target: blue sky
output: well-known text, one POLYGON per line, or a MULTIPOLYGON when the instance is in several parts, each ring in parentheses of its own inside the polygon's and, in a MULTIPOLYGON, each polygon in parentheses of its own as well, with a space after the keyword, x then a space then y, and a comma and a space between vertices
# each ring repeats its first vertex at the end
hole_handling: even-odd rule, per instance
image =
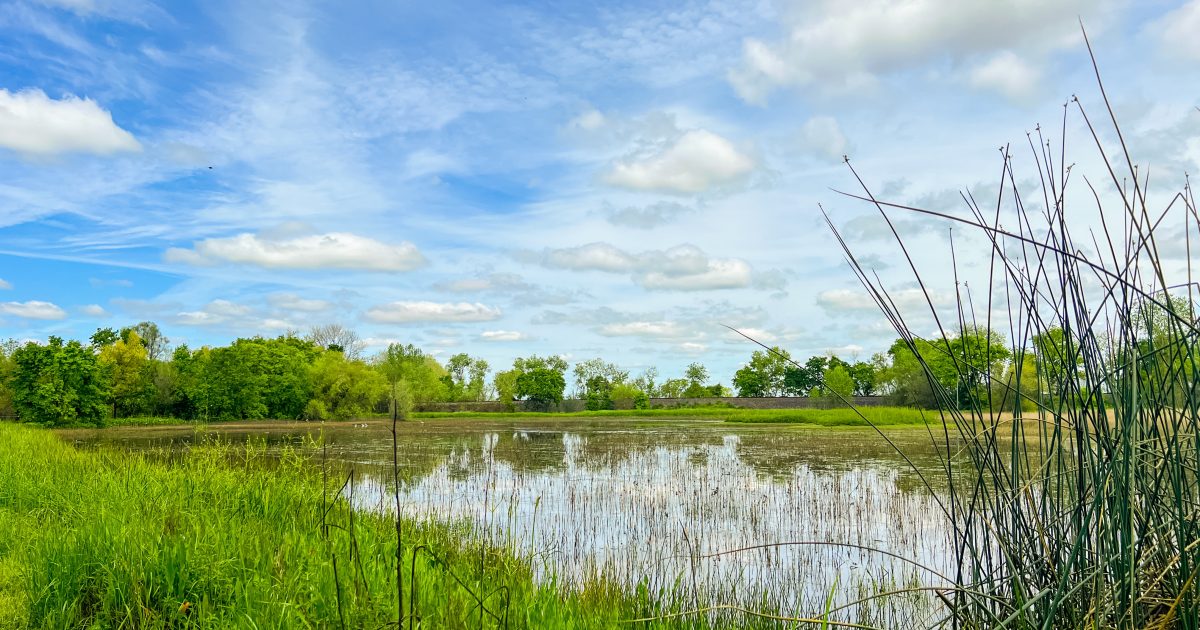
MULTIPOLYGON (((820 217, 819 203, 903 300, 913 288, 873 210, 832 191, 857 187, 840 157, 847 153, 872 190, 891 199, 960 212, 959 191, 994 192, 1001 144, 1020 144, 1039 122, 1060 131, 1063 103, 1076 93, 1093 114, 1102 106, 1078 26, 1085 22, 1130 145, 1167 190, 1200 168, 1200 2, 870 0, 863 2, 534 3, 258 2, 156 3, 138 0, 10 0, 0 10, 0 338, 87 337, 95 328, 155 320, 173 341, 199 345, 335 322, 353 328, 377 350, 390 341, 413 342, 443 357, 462 350, 505 366, 517 355, 555 353, 576 361, 600 355, 635 372, 653 364, 669 377, 699 359, 724 383, 754 348, 721 326, 731 325, 802 356, 832 352, 866 359, 894 338, 864 296, 820 217)), ((901 225, 942 304, 953 301, 946 226, 912 218, 901 225)), ((1080 166, 1095 165, 1095 152, 1075 115, 1066 132, 1080 166)), ((985 245, 962 236, 966 252, 985 245)))

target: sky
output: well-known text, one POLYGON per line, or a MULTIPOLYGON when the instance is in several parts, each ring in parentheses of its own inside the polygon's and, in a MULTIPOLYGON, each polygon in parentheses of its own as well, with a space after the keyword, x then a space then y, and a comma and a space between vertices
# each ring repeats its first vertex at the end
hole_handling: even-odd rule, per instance
MULTIPOLYGON (((911 271, 877 210, 840 190, 966 215, 960 192, 995 197, 1003 147, 1010 142, 1021 182, 1037 181, 1026 135, 1041 126, 1048 139, 1067 142, 1070 162, 1095 169, 1100 154, 1070 99, 1097 118, 1106 112, 1079 26, 1087 28, 1112 106, 1138 163, 1154 169, 1157 190, 1171 191, 1200 167, 1200 2, 1089 0, 927 0, 549 3, 441 2, 154 2, 143 0, 6 0, 0 4, 0 339, 85 338, 97 328, 154 320, 173 342, 196 346, 338 322, 358 332, 373 353, 392 342, 413 343, 442 358, 464 351, 504 367, 516 356, 560 354, 572 362, 600 356, 635 373, 651 365, 669 377, 698 360, 725 384, 756 347, 725 326, 802 357, 823 353, 867 360, 895 338, 848 266, 821 210, 903 306, 920 304, 911 271)), ((897 224, 938 306, 951 304, 956 290, 946 223, 898 214, 897 224)), ((954 236, 961 283, 986 268, 987 244, 960 232, 954 236)))

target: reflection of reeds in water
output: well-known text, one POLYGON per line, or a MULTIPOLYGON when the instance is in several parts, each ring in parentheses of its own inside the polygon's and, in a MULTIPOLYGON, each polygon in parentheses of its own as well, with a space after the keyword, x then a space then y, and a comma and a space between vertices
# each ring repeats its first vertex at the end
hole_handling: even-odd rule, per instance
POLYGON ((1158 205, 1149 191, 1149 174, 1135 165, 1100 85, 1120 158, 1112 161, 1101 132, 1077 98, 1064 111, 1063 137, 1070 112, 1079 116, 1098 152, 1099 180, 1073 173, 1063 146, 1046 141, 1040 129, 1029 138, 1036 188, 1029 194, 1006 146, 998 198, 982 204, 965 195, 969 218, 878 201, 866 185, 860 198, 874 205, 895 234, 928 302, 928 310, 947 339, 979 330, 1003 330, 1011 341, 1013 376, 982 369, 987 357, 950 357, 959 377, 978 376, 985 385, 983 394, 957 409, 955 393, 939 385, 931 368, 938 347, 922 344, 877 275, 863 267, 843 240, 846 254, 864 286, 919 360, 944 417, 955 424, 932 439, 943 443, 962 442, 965 457, 943 462, 949 489, 942 508, 951 525, 958 570, 943 596, 955 627, 1083 628, 1197 628, 1200 622, 1195 582, 1200 565, 1200 411, 1197 398, 1197 333, 1190 265, 1190 230, 1200 223, 1190 185, 1158 205), (899 211, 943 218, 980 235, 986 244, 987 285, 972 296, 963 289, 954 314, 940 313, 892 218, 899 211), (1036 386, 1020 386, 1025 356, 1039 339, 1036 386), (1022 421, 994 421, 993 412, 1030 410, 1022 421), (1182 249, 1187 258, 1169 258, 1182 249))
MULTIPOLYGON (((831 619, 873 622, 891 627, 930 621, 928 614, 935 609, 930 595, 853 603, 865 595, 906 588, 949 573, 952 562, 949 529, 929 491, 902 488, 903 472, 892 462, 849 459, 835 464, 821 457, 819 436, 751 434, 743 438, 714 430, 713 439, 693 435, 656 445, 651 435, 642 443, 626 434, 617 438, 599 433, 515 433, 511 438, 490 432, 453 448, 442 463, 405 486, 402 495, 405 516, 470 522, 475 540, 491 540, 526 557, 534 557, 539 579, 578 591, 609 583, 652 600, 662 611, 727 605, 784 615, 838 608, 831 619), (814 440, 809 461, 767 462, 773 455, 805 450, 805 440, 814 440), (842 542, 846 545, 755 545, 780 540, 842 542)), ((363 505, 374 505, 392 490, 364 486, 363 505)))

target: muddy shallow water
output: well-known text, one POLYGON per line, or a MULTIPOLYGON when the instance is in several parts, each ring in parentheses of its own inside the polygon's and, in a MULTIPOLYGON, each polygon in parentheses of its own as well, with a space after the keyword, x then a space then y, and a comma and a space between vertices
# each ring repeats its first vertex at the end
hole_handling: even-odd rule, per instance
MULTIPOLYGON (((950 573, 952 561, 947 522, 941 510, 937 456, 925 428, 893 429, 886 433, 926 475, 929 485, 872 429, 819 429, 777 425, 738 425, 705 421, 532 419, 414 421, 400 425, 398 448, 402 468, 401 509, 418 518, 469 521, 480 539, 533 555, 540 574, 568 587, 599 575, 659 596, 695 598, 698 603, 733 603, 791 612, 821 612, 832 591, 834 607, 880 591, 945 582, 931 572, 950 573), (920 563, 924 568, 866 548, 889 552, 920 563)), ((128 449, 175 448, 213 432, 234 441, 265 439, 269 449, 303 445, 323 435, 330 458, 359 470, 354 501, 365 509, 390 509, 392 442, 389 423, 372 422, 365 425, 282 423, 211 426, 200 434, 190 427, 154 427, 62 432, 63 438, 88 447, 100 445, 128 449)), ((937 606, 924 596, 881 599, 846 611, 846 618, 913 622, 934 613, 937 606)))

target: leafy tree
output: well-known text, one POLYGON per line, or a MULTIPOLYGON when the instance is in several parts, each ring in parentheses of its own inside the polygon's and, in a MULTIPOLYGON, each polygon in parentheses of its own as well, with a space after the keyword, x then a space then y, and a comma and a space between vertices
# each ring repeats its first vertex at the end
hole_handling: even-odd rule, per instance
POLYGON ((769 351, 755 351, 752 355, 750 362, 735 373, 733 383, 741 397, 759 397, 784 395, 788 391, 785 385, 785 379, 790 363, 790 354, 778 347, 774 347, 769 351))
POLYGON ((447 387, 448 399, 459 401, 477 401, 484 400, 486 396, 486 377, 489 367, 487 361, 480 359, 474 359, 464 352, 450 357, 445 366, 447 374, 443 379, 447 387))
POLYGON ((614 408, 614 402, 612 396, 614 384, 602 375, 595 375, 590 378, 586 384, 585 399, 585 405, 587 410, 602 410, 614 408))
POLYGON ((610 386, 625 382, 629 377, 629 373, 612 363, 606 362, 599 358, 595 358, 577 363, 573 369, 575 394, 586 398, 590 389, 589 384, 597 377, 599 377, 610 386))
POLYGON ((144 321, 133 326, 120 329, 119 337, 127 342, 131 334, 136 334, 146 351, 149 360, 160 360, 165 358, 168 353, 169 339, 162 334, 158 326, 154 322, 144 321))
POLYGON ((360 361, 349 360, 339 351, 325 351, 320 354, 309 368, 312 396, 305 408, 305 416, 314 419, 324 419, 344 420, 365 415, 371 412, 377 402, 388 396, 389 385, 383 375, 360 361))
POLYGON ((515 395, 528 401, 530 407, 535 410, 548 410, 554 405, 561 402, 566 385, 565 379, 562 372, 545 366, 524 371, 517 377, 515 395))
POLYGON ((146 348, 142 345, 141 338, 135 330, 129 330, 122 338, 111 344, 103 346, 100 350, 98 358, 105 371, 111 387, 112 416, 116 418, 125 417, 145 412, 153 395, 153 385, 149 378, 150 362, 146 348))
POLYGON ((77 341, 63 342, 62 338, 51 336, 45 346, 31 342, 12 353, 13 368, 12 383, 13 404, 22 420, 60 426, 80 424, 99 426, 103 424, 109 393, 108 384, 95 354, 77 341))
POLYGON ((393 343, 375 359, 376 368, 382 373, 390 388, 393 409, 401 398, 406 398, 416 403, 444 400, 448 397, 447 385, 443 378, 446 374, 443 368, 431 357, 414 345, 393 343))
POLYGON ((1032 337, 1035 370, 1050 393, 1056 398, 1061 397, 1072 380, 1077 376, 1082 364, 1082 355, 1077 341, 1069 344, 1063 329, 1059 327, 1052 327, 1032 337))
POLYGON ((853 383, 853 395, 858 396, 870 396, 874 394, 877 388, 877 365, 873 362, 868 362, 858 361, 850 365, 844 366, 853 383))
POLYGON ((14 340, 10 339, 5 343, 0 345, 0 418, 10 418, 16 415, 16 411, 13 405, 13 393, 11 383, 15 367, 12 355, 19 346, 14 340))
POLYGON ((521 373, 519 370, 513 369, 505 371, 497 372, 493 379, 493 385, 496 392, 497 398, 505 406, 506 410, 511 411, 515 409, 514 401, 516 397, 517 387, 517 380, 521 373))
POLYGON ((825 394, 834 400, 836 404, 840 404, 843 399, 848 399, 854 395, 855 383, 848 370, 845 365, 838 364, 828 368, 823 376, 825 394))
POLYGON ((613 386, 610 395, 613 404, 613 408, 622 409, 645 409, 649 407, 649 401, 646 392, 633 383, 620 383, 613 386))
POLYGON ((689 384, 687 380, 682 378, 675 378, 664 381, 659 387, 657 392, 658 397, 669 398, 680 398, 684 397, 689 384))
POLYGON ((631 383, 635 387, 649 397, 658 397, 660 393, 656 382, 658 377, 658 369, 652 366, 645 369, 642 374, 635 378, 631 383))
POLYGON ((99 328, 90 336, 90 341, 93 349, 98 350, 104 347, 112 344, 121 339, 121 335, 119 335, 117 331, 112 328, 99 328))

